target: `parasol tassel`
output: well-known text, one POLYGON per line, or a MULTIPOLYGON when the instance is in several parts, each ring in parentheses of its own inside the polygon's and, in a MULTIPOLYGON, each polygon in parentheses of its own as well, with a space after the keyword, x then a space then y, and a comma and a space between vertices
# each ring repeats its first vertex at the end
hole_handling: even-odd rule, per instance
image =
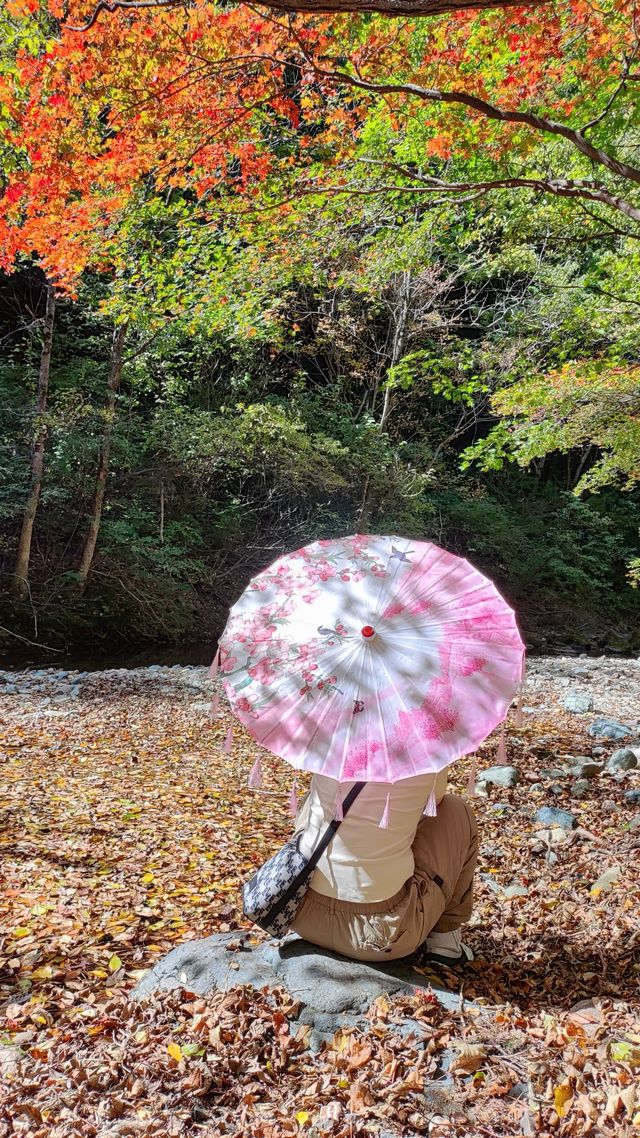
POLYGON ((209 714, 211 719, 215 721, 217 719, 218 715, 220 700, 220 696, 219 692, 214 692, 211 702, 209 714))
POLYGON ((231 726, 228 730, 224 741, 223 748, 224 753, 228 755, 232 753, 233 737, 233 727, 231 726))
POLYGON ((336 796, 334 816, 336 820, 342 821, 344 817, 343 811, 343 807, 342 792, 339 786, 336 796))
POLYGON ((263 784, 262 780, 261 763, 260 756, 255 761, 251 770, 248 781, 248 786, 254 788, 260 788, 263 784))
POLYGON ((524 655, 522 662, 521 680, 518 693, 518 698, 515 715, 515 723, 516 727, 521 728, 523 725, 523 707, 524 693, 526 682, 526 663, 524 655))
POLYGON ((389 821, 390 799, 390 795, 388 792, 386 799, 386 801, 384 809, 383 814, 379 823, 379 828, 385 829, 389 829, 389 821))
POLYGON ((435 786, 435 778, 434 783, 428 799, 423 811, 423 815, 427 817, 437 817, 437 804, 435 786))
POLYGON ((295 778, 294 780, 289 799, 289 814, 295 818, 298 812, 297 784, 295 778))
POLYGON ((502 764, 506 763, 506 742, 505 729, 503 724, 500 736, 497 752, 497 763, 502 764))
POLYGON ((471 798, 476 797, 476 787, 477 765, 477 755, 475 752, 472 757, 472 763, 468 778, 466 790, 467 796, 471 798))
POLYGON ((515 714, 515 726, 520 729, 523 725, 523 693, 521 687, 519 694, 515 714))

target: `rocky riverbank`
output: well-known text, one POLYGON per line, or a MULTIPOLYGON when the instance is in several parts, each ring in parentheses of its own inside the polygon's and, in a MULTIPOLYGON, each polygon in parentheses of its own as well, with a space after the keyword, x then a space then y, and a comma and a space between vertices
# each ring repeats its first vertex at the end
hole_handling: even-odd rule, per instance
MULTIPOLYGON (((45 668, 22 670, 0 670, 0 699, 6 700, 2 707, 13 718, 36 716, 61 717, 87 711, 87 705, 130 696, 157 700, 161 704, 175 700, 193 704, 196 711, 204 710, 211 695, 211 683, 206 666, 154 665, 137 668, 120 668, 86 671, 45 668)), ((583 656, 543 656, 530 658, 527 665, 527 677, 523 700, 523 715, 530 723, 546 715, 558 716, 567 726, 603 718, 618 720, 629 729, 629 737, 636 737, 640 731, 640 658, 597 657, 583 656)))
MULTIPOLYGON (((131 1001, 132 992, 169 953, 216 934, 238 944, 248 935, 258 952, 265 937, 242 918, 240 885, 290 833, 291 768, 266 755, 262 790, 246 786, 257 746, 237 725, 227 746, 231 717, 223 699, 218 721, 209 719, 211 684, 206 667, 154 666, 135 669, 0 671, 0 850, 6 887, 0 896, 0 1001, 6 1008, 0 1059, 8 1068, 8 1134, 165 1137, 190 1138, 194 1117, 208 1134, 297 1135, 312 1121, 319 1133, 340 1136, 420 1133, 451 1138, 472 1134, 601 1133, 609 1138, 630 1134, 640 1120, 631 1082, 637 1050, 640 804, 640 661, 569 655, 531 659, 521 716, 511 709, 503 745, 498 729, 478 748, 475 807, 481 838, 474 912, 464 937, 476 956, 461 976, 446 970, 433 979, 457 994, 448 1010, 428 991, 375 1002, 370 1027, 348 1024, 312 1056, 300 1005, 310 1002, 304 991, 271 995, 242 987, 201 997, 157 992, 145 1002, 131 1001), (430 1125, 436 1100, 445 1119, 439 1129, 430 1125), (244 1111, 239 1130, 227 1120, 244 1111), (273 1067, 278 1080, 263 1079, 273 1067)), ((450 767, 451 789, 462 791, 474 780, 469 756, 450 767)), ((229 971, 242 977, 241 960, 230 954, 229 971)))

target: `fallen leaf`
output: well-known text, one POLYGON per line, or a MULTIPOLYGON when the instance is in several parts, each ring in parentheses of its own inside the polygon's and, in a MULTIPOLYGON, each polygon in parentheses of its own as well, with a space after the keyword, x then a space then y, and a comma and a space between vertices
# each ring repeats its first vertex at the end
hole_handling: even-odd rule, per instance
POLYGON ((457 1073, 472 1074, 480 1068, 486 1058, 486 1051, 483 1044, 471 1044, 464 1041, 453 1041, 453 1045, 458 1050, 459 1054, 452 1062, 449 1069, 453 1073, 457 1073))
POLYGON ((554 1106, 559 1118, 564 1118, 570 1109, 570 1105, 573 1099, 573 1090, 568 1082, 564 1082, 555 1087, 554 1092, 554 1106))

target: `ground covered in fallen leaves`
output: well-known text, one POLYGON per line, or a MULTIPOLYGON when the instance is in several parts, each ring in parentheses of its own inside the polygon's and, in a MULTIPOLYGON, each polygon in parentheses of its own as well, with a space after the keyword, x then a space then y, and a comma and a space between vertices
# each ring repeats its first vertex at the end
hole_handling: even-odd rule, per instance
MULTIPOLYGON (((308 1050, 305 1030, 289 1024, 296 1010, 288 994, 235 989, 202 999, 178 992, 135 1003, 128 994, 144 971, 179 942, 246 926, 239 907, 239 885, 291 831, 287 808, 292 773, 267 755, 265 789, 257 793, 245 785, 257 748, 238 731, 229 755, 223 746, 230 722, 224 711, 215 725, 208 720, 203 675, 194 669, 91 674, 68 701, 9 694, 0 703, 0 840, 3 886, 0 902, 0 1137, 125 1138, 130 1135, 275 1138, 296 1135, 360 1138, 366 1135, 631 1135, 640 1129, 639 917, 640 807, 624 794, 640 784, 640 769, 617 775, 606 770, 577 795, 573 782, 540 775, 569 755, 605 758, 620 745, 587 735, 595 714, 571 715, 561 709, 566 687, 532 683, 523 727, 510 726, 506 756, 523 778, 512 790, 493 787, 475 800, 482 840, 475 913, 466 938, 477 957, 463 972, 441 971, 437 979, 460 992, 459 1009, 448 1013, 424 990, 411 998, 376 1001, 367 1031, 344 1030, 316 1056, 308 1050), (573 832, 541 828, 532 815, 542 804, 569 808, 579 820, 573 832), (403 1038, 402 1023, 409 1017, 420 1021, 421 1033, 403 1038), (443 1057, 457 1055, 444 1072, 443 1057)), ((603 665, 587 660, 591 672, 580 686, 596 690, 596 713, 621 714, 603 665)), ((480 768, 496 762, 496 735, 480 748, 480 768)), ((629 701, 640 677, 637 661, 617 662, 628 669, 629 701)), ((469 760, 452 769, 453 788, 464 791, 469 760)))

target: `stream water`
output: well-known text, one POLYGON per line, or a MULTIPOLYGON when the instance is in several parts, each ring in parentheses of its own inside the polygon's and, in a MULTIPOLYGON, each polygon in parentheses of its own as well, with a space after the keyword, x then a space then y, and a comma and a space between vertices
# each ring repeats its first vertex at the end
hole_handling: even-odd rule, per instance
POLYGON ((69 651, 48 652, 22 645, 9 652, 0 652, 0 669, 9 670, 37 669, 50 667, 73 671, 96 671, 117 668, 142 668, 154 665, 168 666, 177 665, 210 665, 216 645, 211 641, 179 645, 121 645, 109 650, 77 647, 69 651))

